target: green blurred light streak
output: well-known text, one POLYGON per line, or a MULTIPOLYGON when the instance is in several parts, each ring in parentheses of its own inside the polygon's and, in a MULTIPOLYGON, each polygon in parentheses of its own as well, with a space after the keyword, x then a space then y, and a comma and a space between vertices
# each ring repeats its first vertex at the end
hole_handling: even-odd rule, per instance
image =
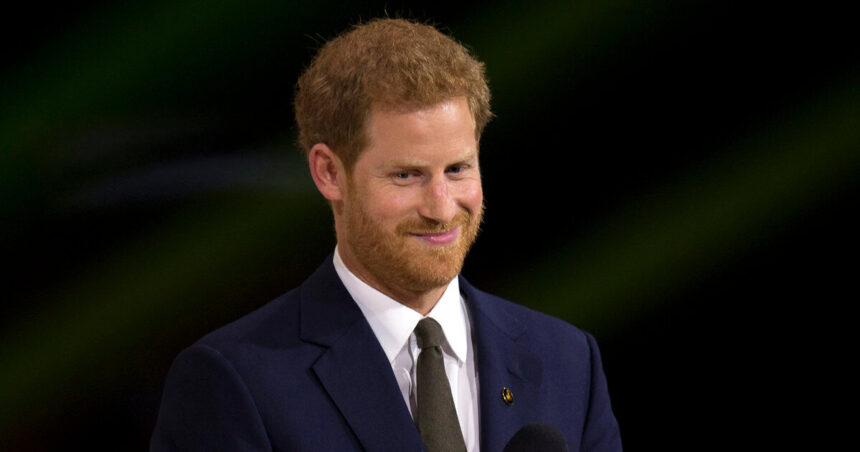
POLYGON ((506 296, 589 329, 608 333, 622 329, 627 323, 660 306, 661 299, 697 280, 700 275, 722 265, 793 218, 803 217, 805 211, 857 176, 860 165, 860 80, 852 80, 845 85, 834 89, 796 113, 792 119, 775 123, 763 133, 684 174, 683 178, 641 198, 627 208, 602 222, 589 234, 575 240, 531 269, 501 291, 506 296))
POLYGON ((124 357, 123 351, 134 347, 139 338, 151 335, 151 328, 177 329, 189 315, 199 316, 218 308, 206 305, 205 295, 226 281, 236 280, 235 274, 247 271, 286 240, 300 240, 318 226, 319 219, 328 217, 326 205, 315 197, 247 198, 220 203, 214 208, 191 210, 168 222, 161 228, 105 259, 103 263, 86 270, 68 287, 59 289, 55 300, 44 311, 35 313, 13 331, 5 331, 0 342, 0 427, 41 403, 50 400, 63 404, 61 393, 79 383, 81 377, 124 357))
POLYGON ((300 25, 304 10, 270 0, 230 0, 215 2, 195 0, 175 2, 129 2, 102 10, 31 63, 4 77, 3 107, 0 111, 0 131, 18 133, 21 122, 37 118, 53 126, 87 112, 139 111, 136 101, 150 103, 154 100, 159 104, 170 99, 151 98, 153 88, 164 86, 164 82, 175 83, 176 74, 194 76, 205 73, 238 57, 275 44, 264 37, 265 30, 292 29, 300 25))
POLYGON ((568 66, 573 62, 584 74, 596 72, 594 66, 605 60, 620 57, 619 53, 636 46, 641 35, 660 27, 663 22, 690 15, 710 2, 694 1, 681 4, 665 0, 644 2, 635 0, 585 1, 554 0, 535 3, 516 1, 496 6, 463 25, 463 33, 458 38, 476 51, 478 56, 486 65, 495 107, 500 110, 509 110, 508 102, 515 99, 520 102, 576 81, 558 79, 557 65, 568 66))
POLYGON ((272 0, 231 0, 219 1, 187 1, 130 2, 105 8, 29 62, 2 75, 0 79, 0 173, 0 216, 14 217, 15 208, 27 208, 27 203, 37 198, 33 180, 56 174, 52 153, 60 150, 50 144, 58 137, 68 137, 91 122, 135 112, 162 109, 185 91, 194 91, 201 80, 216 78, 233 63, 239 71, 243 56, 254 55, 262 49, 276 45, 280 30, 296 30, 319 4, 296 5, 272 0))

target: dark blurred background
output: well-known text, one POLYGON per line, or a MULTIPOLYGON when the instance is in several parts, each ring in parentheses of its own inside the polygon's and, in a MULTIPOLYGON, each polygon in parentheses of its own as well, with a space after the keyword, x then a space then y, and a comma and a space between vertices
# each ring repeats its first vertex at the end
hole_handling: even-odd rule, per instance
POLYGON ((0 82, 0 247, 5 266, 0 281, 0 450, 144 450, 148 445, 166 372, 176 354, 205 333, 261 305, 301 282, 333 250, 333 227, 327 205, 316 192, 296 143, 291 104, 294 81, 320 44, 357 21, 387 14, 431 21, 467 45, 486 63, 496 115, 481 141, 487 222, 463 272, 478 287, 565 319, 595 334, 601 346, 613 403, 627 450, 753 450, 785 446, 828 450, 852 424, 832 407, 849 404, 843 391, 854 352, 846 350, 853 326, 846 307, 856 299, 858 170, 860 166, 860 84, 856 16, 828 4, 660 0, 445 2, 406 2, 150 1, 136 2, 84 1, 50 5, 35 1, 4 10, 1 29, 4 52, 0 82))

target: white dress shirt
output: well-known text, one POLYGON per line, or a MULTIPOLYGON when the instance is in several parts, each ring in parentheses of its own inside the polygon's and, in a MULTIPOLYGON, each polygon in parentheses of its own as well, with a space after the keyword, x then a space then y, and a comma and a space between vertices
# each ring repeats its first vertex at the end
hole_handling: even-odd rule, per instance
MULTIPOLYGON (((417 324, 424 316, 391 298, 362 281, 351 272, 343 262, 336 247, 334 254, 334 266, 339 277, 365 317, 388 358, 405 402, 414 419, 416 404, 416 370, 417 358, 420 351, 413 331, 417 324)), ((458 278, 454 277, 440 299, 428 315, 441 325, 446 341, 442 345, 445 369, 450 385, 460 425, 468 451, 479 451, 479 420, 477 379, 470 321, 464 300, 460 294, 458 278)))

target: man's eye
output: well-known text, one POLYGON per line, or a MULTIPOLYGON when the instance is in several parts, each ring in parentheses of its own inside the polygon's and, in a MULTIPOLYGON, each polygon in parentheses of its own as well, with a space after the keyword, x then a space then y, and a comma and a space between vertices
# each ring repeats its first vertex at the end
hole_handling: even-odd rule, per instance
POLYGON ((392 178, 395 182, 402 183, 410 183, 415 180, 418 175, 415 171, 407 170, 399 171, 392 173, 392 178))
POLYGON ((465 167, 462 165, 458 165, 456 166, 448 167, 447 172, 453 174, 458 174, 465 170, 465 167))

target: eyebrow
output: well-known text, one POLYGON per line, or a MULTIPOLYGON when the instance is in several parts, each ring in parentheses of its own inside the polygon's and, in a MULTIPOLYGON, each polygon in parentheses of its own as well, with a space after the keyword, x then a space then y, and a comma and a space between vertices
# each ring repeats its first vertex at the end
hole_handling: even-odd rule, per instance
MULTIPOLYGON (((421 162, 414 160, 402 159, 404 160, 392 160, 385 166, 392 168, 419 168, 427 166, 425 162, 421 162)), ((478 151, 471 151, 466 155, 451 162, 446 164, 446 166, 453 165, 469 161, 478 158, 478 151)))

